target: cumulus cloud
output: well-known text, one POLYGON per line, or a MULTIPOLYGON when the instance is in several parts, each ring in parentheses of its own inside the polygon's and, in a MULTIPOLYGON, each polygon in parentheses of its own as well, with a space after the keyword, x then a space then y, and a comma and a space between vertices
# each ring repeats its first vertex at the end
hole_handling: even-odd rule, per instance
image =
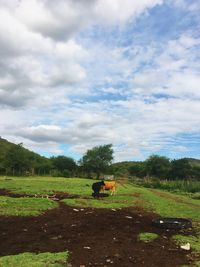
MULTIPOLYGON (((10 140, 17 143, 21 141, 35 151, 53 153, 68 153, 61 148, 59 144, 69 144, 68 152, 82 154, 88 149, 94 146, 109 143, 113 143, 115 151, 115 160, 124 160, 134 158, 143 158, 146 154, 159 151, 164 148, 174 151, 187 152, 188 148, 186 144, 177 143, 177 139, 183 134, 196 134, 200 133, 199 108, 199 65, 198 58, 200 39, 191 31, 185 31, 162 42, 156 38, 150 42, 145 39, 135 40, 139 31, 143 31, 144 21, 139 25, 137 19, 147 18, 153 7, 159 8, 163 1, 159 0, 145 0, 139 1, 123 0, 91 0, 85 1, 59 0, 55 2, 48 0, 10 1, 0 0, 0 15, 4 22, 0 26, 0 106, 1 110, 0 119, 2 134, 10 140)), ((182 1, 178 1, 174 4, 169 0, 168 5, 179 8, 182 1)), ((196 10, 195 6, 189 11, 196 10)))
POLYGON ((143 0, 134 2, 130 0, 93 0, 82 1, 78 0, 74 1, 70 0, 61 0, 55 1, 45 0, 41 1, 35 0, 24 1, 26 0, 20 2, 20 4, 16 4, 15 16, 32 30, 42 33, 44 36, 48 36, 55 39, 61 39, 70 38, 75 33, 88 25, 92 25, 100 23, 107 24, 119 24, 127 22, 131 18, 137 17, 140 14, 149 8, 162 3, 162 0, 143 0))

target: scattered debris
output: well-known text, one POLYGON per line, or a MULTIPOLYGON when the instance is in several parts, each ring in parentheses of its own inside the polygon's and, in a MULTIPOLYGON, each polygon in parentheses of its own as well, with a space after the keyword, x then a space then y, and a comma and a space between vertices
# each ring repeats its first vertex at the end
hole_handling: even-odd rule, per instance
POLYGON ((73 209, 73 211, 79 212, 79 210, 77 209, 73 209))
POLYGON ((114 263, 111 259, 106 259, 107 264, 108 263, 112 263, 110 264, 114 263))
POLYGON ((189 251, 190 249, 190 243, 186 243, 185 245, 179 246, 183 249, 189 251))
POLYGON ((85 246, 82 248, 90 250, 92 248, 88 246, 85 246))
POLYGON ((130 216, 125 216, 126 218, 130 219, 134 218, 130 216))
POLYGON ((117 212, 115 211, 117 210, 112 208, 111 210, 117 212))

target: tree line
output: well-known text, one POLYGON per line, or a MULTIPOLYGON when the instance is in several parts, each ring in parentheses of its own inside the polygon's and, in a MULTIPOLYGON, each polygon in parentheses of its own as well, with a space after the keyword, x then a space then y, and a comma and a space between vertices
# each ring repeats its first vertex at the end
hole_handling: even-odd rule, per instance
POLYGON ((61 155, 48 158, 41 156, 24 148, 22 143, 17 145, 12 144, 0 156, 0 175, 7 175, 19 176, 26 175, 48 175, 58 177, 58 176, 65 177, 84 177, 101 179, 103 174, 111 174, 116 176, 114 177, 130 177, 128 178, 138 177, 142 179, 148 177, 155 177, 161 179, 175 180, 179 179, 183 180, 192 179, 200 180, 200 165, 198 159, 196 164, 192 164, 187 158, 171 160, 166 157, 157 155, 151 155, 146 161, 140 162, 129 162, 113 163, 113 151, 112 144, 97 146, 87 151, 77 163, 73 158, 61 155))
POLYGON ((129 168, 129 174, 132 176, 141 177, 139 178, 149 177, 153 177, 158 178, 161 180, 186 180, 191 179, 200 180, 200 165, 198 164, 192 164, 189 159, 186 158, 170 160, 170 159, 164 156, 155 155, 151 155, 146 161, 137 163, 129 168))
POLYGON ((65 177, 74 177, 78 176, 83 177, 93 177, 94 175, 99 179, 101 174, 106 172, 111 164, 113 157, 113 151, 112 144, 95 147, 87 151, 81 159, 77 163, 73 158, 62 155, 50 157, 50 158, 43 157, 39 155, 24 148, 22 143, 16 145, 8 142, 4 142, 5 140, 1 139, 0 147, 1 149, 2 141, 5 147, 6 143, 6 149, 4 149, 4 153, 0 153, 0 174, 3 175, 21 176, 26 175, 48 175, 58 177, 58 176, 65 177))

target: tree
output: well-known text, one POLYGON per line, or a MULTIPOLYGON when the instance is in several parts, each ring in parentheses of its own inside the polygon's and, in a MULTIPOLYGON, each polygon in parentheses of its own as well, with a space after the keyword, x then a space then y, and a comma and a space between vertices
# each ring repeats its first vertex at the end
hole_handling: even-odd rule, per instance
POLYGON ((23 145, 21 142, 20 144, 13 146, 8 150, 5 156, 5 164, 4 162, 6 169, 11 170, 13 175, 22 175, 27 171, 30 169, 30 163, 27 152, 23 147, 23 145))
POLYGON ((61 175, 65 174, 65 177, 67 173, 68 177, 70 174, 74 174, 74 171, 75 173, 77 167, 76 162, 72 158, 64 156, 59 156, 55 157, 52 157, 51 160, 53 165, 61 174, 61 175))
POLYGON ((160 178, 167 178, 171 167, 170 161, 167 157, 155 155, 151 155, 146 161, 146 171, 148 175, 153 176, 160 178))
POLYGON ((98 180, 99 178, 101 173, 103 173, 107 171, 113 159, 113 153, 112 144, 107 144, 109 145, 98 146, 91 149, 87 151, 85 155, 83 157, 80 162, 84 170, 90 174, 92 172, 96 173, 97 177, 98 180))
POLYGON ((182 158, 184 159, 173 160, 171 163, 171 169, 169 177, 172 179, 185 179, 189 178, 192 174, 192 168, 188 161, 189 160, 182 158))
POLYGON ((135 163, 134 165, 130 166, 128 170, 129 170, 129 174, 132 176, 140 177, 141 178, 145 176, 146 174, 145 166, 143 162, 138 162, 140 163, 135 163))

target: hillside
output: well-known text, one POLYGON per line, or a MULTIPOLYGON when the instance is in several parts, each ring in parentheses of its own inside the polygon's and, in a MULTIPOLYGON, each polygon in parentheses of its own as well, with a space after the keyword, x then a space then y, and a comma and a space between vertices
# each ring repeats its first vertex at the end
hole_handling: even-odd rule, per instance
MULTIPOLYGON (((14 144, 14 143, 7 141, 7 140, 0 137, 0 161, 4 158, 7 153, 11 148, 15 148, 18 147, 19 144, 14 144)), ((34 156, 42 159, 46 158, 42 156, 21 146, 22 147, 22 149, 26 154, 27 152, 27 156, 32 156, 32 157, 34 156)), ((21 145, 21 142, 20 144, 21 145)))
MULTIPOLYGON (((50 163, 50 159, 44 157, 38 154, 23 147, 24 146, 20 143, 21 144, 15 144, 8 141, 6 139, 0 138, 0 171, 1 175, 6 173, 6 169, 12 170, 14 169, 18 169, 18 170, 22 168, 25 170, 36 169, 44 170, 50 163)), ((11 174, 10 172, 9 170, 9 174, 11 174)))
POLYGON ((190 158, 186 158, 193 168, 194 167, 200 167, 200 160, 198 159, 190 158))

